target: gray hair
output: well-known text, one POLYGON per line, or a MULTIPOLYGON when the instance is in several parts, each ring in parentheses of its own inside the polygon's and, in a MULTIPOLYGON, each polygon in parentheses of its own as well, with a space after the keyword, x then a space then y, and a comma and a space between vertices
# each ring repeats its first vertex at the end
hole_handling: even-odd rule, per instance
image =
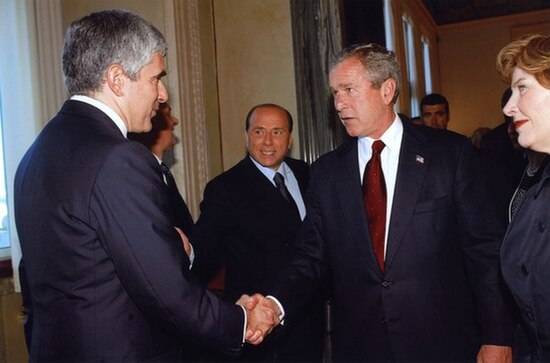
POLYGON ((374 88, 379 89, 384 81, 392 77, 396 82, 396 92, 392 101, 394 104, 399 94, 400 86, 400 68, 396 58, 395 53, 376 43, 370 43, 368 44, 360 44, 352 45, 342 50, 329 65, 329 70, 331 70, 337 65, 345 60, 352 58, 356 58, 361 62, 368 74, 368 78, 374 88))
POLYGON ((120 64, 126 74, 131 80, 135 81, 140 70, 151 61, 153 55, 156 51, 165 57, 167 50, 167 46, 164 35, 150 23, 138 15, 128 11, 113 9, 92 13, 70 24, 65 39, 62 59, 65 85, 70 96, 77 94, 89 95, 89 93, 99 90, 104 82, 106 69, 112 64, 120 64))

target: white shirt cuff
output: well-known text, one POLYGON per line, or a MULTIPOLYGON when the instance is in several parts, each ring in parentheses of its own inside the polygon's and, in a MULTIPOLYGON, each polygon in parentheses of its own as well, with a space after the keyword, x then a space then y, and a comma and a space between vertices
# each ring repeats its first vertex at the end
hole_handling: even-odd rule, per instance
POLYGON ((244 322, 242 338, 242 343, 244 344, 246 339, 246 335, 247 319, 247 313, 246 309, 243 306, 236 304, 242 308, 244 315, 244 322))
POLYGON ((189 255, 189 263, 190 261, 189 270, 191 270, 192 269, 195 257, 195 255, 193 247, 191 243, 189 243, 189 244, 191 251, 189 255))
POLYGON ((279 316, 280 325, 284 325, 285 310, 284 309, 282 305, 276 297, 269 295, 265 297, 269 299, 270 299, 274 302, 275 302, 279 309, 281 313, 279 316))

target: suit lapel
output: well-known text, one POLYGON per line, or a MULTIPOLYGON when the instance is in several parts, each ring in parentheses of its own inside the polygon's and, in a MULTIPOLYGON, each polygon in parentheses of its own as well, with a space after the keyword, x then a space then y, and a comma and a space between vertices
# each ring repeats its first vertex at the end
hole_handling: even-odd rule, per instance
POLYGON ((298 183, 298 184, 302 197, 306 195, 308 185, 309 181, 309 169, 304 170, 304 169, 298 167, 292 160, 287 157, 285 160, 286 165, 291 169, 298 183))
POLYGON ((336 175, 338 186, 336 189, 340 205, 340 211, 335 212, 342 213, 347 221, 345 225, 349 227, 355 245, 366 264, 373 273, 377 275, 381 274, 374 252, 369 234, 360 179, 360 175, 358 162, 357 141, 358 140, 354 139, 342 147, 339 151, 339 161, 336 166, 336 175))
POLYGON ((298 211, 286 201, 276 188, 262 173, 253 163, 247 155, 241 162, 242 171, 245 175, 242 179, 243 192, 249 195, 249 200, 254 201, 259 210, 263 210, 265 215, 271 215, 275 212, 276 218, 287 218, 287 216, 301 220, 298 211))
POLYGON ((427 139, 419 130, 404 122, 404 130, 402 144, 399 159, 398 169, 391 214, 387 247, 385 268, 386 272, 391 269, 393 259, 397 253, 407 231, 410 231, 409 225, 415 208, 418 197, 423 185, 427 170, 430 164, 431 158, 433 156, 426 143, 427 139))

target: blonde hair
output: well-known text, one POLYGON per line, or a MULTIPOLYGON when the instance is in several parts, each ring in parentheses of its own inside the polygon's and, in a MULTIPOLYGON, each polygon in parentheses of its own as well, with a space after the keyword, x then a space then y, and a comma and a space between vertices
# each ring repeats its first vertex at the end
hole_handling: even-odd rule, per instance
POLYGON ((505 82, 510 83, 514 69, 518 67, 535 77, 540 84, 544 87, 550 89, 550 35, 531 34, 525 36, 520 39, 512 41, 499 52, 496 63, 497 70, 505 82))

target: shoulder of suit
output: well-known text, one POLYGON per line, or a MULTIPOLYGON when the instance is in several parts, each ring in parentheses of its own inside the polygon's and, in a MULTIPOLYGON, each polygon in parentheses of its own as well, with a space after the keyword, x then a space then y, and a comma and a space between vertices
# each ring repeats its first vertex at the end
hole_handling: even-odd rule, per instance
POLYGON ((149 168, 152 170, 160 170, 160 165, 151 152, 143 145, 137 142, 131 141, 124 142, 113 144, 105 150, 104 159, 104 163, 120 163, 122 167, 126 167, 139 168, 144 167, 149 168))
MULTIPOLYGON (((62 107, 60 111, 44 128, 35 142, 35 144, 39 143, 45 148, 51 150, 57 149, 62 150, 66 153, 70 153, 74 160, 81 158, 86 161, 103 162, 102 160, 107 158, 120 147, 128 147, 130 143, 122 134, 116 126, 106 115, 99 111, 95 112, 95 109, 87 104, 76 101, 67 101, 62 107), (73 147, 78 144, 78 148, 73 147)), ((142 145, 141 148, 146 150, 142 145)))
POLYGON ((74 100, 67 100, 62 106, 58 113, 49 123, 67 123, 66 128, 77 128, 77 133, 83 136, 97 137, 93 133, 100 133, 103 138, 111 137, 123 141, 126 139, 114 122, 109 116, 99 109, 89 104, 74 100))
POLYGON ((299 159, 295 159, 291 157, 286 157, 284 160, 284 161, 292 170, 301 169, 309 169, 309 164, 308 164, 304 161, 299 159))
POLYGON ((331 151, 325 153, 321 155, 312 163, 312 167, 319 164, 329 162, 329 163, 336 159, 337 160, 348 155, 357 151, 357 138, 351 138, 335 149, 331 151))
POLYGON ((238 176, 242 175, 244 172, 256 169, 255 165, 253 163, 248 156, 245 156, 244 158, 227 170, 223 172, 218 176, 223 178, 227 177, 238 176))
POLYGON ((79 101, 69 99, 62 105, 59 111, 58 115, 62 116, 66 116, 73 117, 80 119, 84 119, 88 118, 101 120, 105 119, 110 120, 110 119, 104 112, 97 108, 87 103, 79 101))
POLYGON ((404 129, 403 138, 410 138, 414 139, 419 143, 424 143, 434 145, 439 145, 442 147, 448 147, 450 148, 466 144, 471 146, 469 139, 465 136, 450 130, 444 130, 418 125, 414 125, 404 125, 404 129))
POLYGON ((241 184, 243 180, 248 173, 252 173, 256 168, 248 156, 246 156, 236 164, 227 170, 221 173, 213 178, 207 183, 206 188, 210 189, 217 186, 233 184, 241 184))

